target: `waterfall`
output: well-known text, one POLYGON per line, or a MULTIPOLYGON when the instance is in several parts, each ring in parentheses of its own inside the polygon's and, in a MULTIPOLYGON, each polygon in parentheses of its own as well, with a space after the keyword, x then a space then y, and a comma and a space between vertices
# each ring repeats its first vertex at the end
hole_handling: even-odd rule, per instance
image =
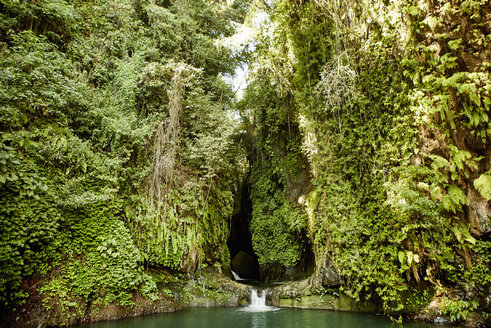
POLYGON ((262 308, 266 307, 266 298, 267 290, 258 290, 254 288, 251 288, 250 305, 252 307, 262 308))
POLYGON ((245 280, 241 278, 237 273, 232 270, 231 271, 232 275, 235 281, 236 281, 245 280))
POLYGON ((266 297, 268 293, 268 289, 259 290, 253 287, 251 287, 250 301, 249 305, 241 309, 241 311, 250 312, 263 312, 274 311, 279 310, 279 308, 271 306, 267 306, 266 303, 266 297))

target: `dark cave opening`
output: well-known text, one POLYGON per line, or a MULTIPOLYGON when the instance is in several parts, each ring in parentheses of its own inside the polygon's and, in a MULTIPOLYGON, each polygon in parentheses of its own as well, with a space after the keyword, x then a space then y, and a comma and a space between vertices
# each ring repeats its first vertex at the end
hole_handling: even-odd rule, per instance
POLYGON ((230 222, 230 232, 227 243, 230 253, 231 259, 230 269, 241 279, 250 280, 260 280, 258 259, 253 249, 252 242, 252 237, 249 228, 252 215, 252 204, 250 197, 249 185, 246 178, 241 187, 240 198, 240 209, 238 213, 233 216, 230 222))
POLYGON ((246 178, 241 187, 240 198, 240 208, 238 212, 232 216, 229 227, 230 231, 227 243, 231 258, 230 267, 234 280, 256 281, 260 281, 268 283, 274 282, 293 281, 304 279, 311 275, 314 271, 315 263, 312 247, 304 231, 300 237, 304 247, 301 260, 294 267, 285 267, 278 263, 259 265, 258 258, 254 251, 252 243, 252 236, 249 227, 252 217, 252 212, 253 206, 250 197, 250 186, 246 178))

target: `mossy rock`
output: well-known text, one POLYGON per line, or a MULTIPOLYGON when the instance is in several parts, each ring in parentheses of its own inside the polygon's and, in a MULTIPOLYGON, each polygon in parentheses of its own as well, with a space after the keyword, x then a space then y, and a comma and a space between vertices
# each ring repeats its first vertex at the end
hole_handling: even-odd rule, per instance
POLYGON ((330 309, 330 310, 334 309, 335 296, 331 295, 307 295, 299 297, 290 299, 280 299, 280 306, 285 306, 289 305, 293 307, 301 308, 324 309, 330 309))
POLYGON ((342 294, 337 298, 337 304, 335 304, 336 310, 345 311, 355 312, 368 313, 375 313, 380 312, 380 310, 376 303, 372 302, 361 302, 354 299, 346 295, 342 294))

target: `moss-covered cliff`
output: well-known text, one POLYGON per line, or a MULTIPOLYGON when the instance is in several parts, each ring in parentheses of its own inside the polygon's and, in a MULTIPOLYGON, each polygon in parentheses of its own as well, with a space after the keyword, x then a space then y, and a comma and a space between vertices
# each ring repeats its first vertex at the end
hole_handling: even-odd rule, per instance
POLYGON ((132 315, 172 309, 174 305, 158 292, 155 279, 147 271, 151 267, 193 272, 201 265, 210 264, 219 270, 227 268, 230 260, 227 247, 228 223, 234 208, 234 193, 244 172, 244 154, 235 141, 239 134, 231 110, 234 94, 221 75, 233 73, 241 54, 222 45, 221 38, 235 34, 235 25, 243 21, 245 3, 211 3, 203 1, 97 0, 86 1, 70 0, 0 1, 0 312, 3 316, 12 311, 14 319, 28 300, 42 302, 45 312, 52 315, 49 324, 74 323, 101 317, 92 312, 108 306, 129 307, 122 315, 132 315), (143 310, 137 310, 144 300, 150 304, 143 310))
POLYGON ((310 283, 312 289, 340 286, 343 292, 361 301, 369 299, 382 304, 387 313, 408 310, 407 295, 415 295, 424 290, 429 295, 438 297, 440 314, 445 313, 453 320, 459 320, 470 312, 489 313, 490 179, 489 113, 491 100, 490 59, 490 3, 486 1, 321 1, 275 1, 273 8, 262 7, 270 19, 262 26, 258 48, 252 63, 253 76, 241 105, 243 116, 249 126, 253 147, 251 188, 253 198, 252 238, 261 265, 273 262, 285 267, 302 266, 300 259, 310 250, 314 253, 315 272, 310 283))
POLYGON ((489 260, 491 178, 490 129, 491 81, 491 6, 488 0, 352 0, 203 1, 199 0, 46 0, 28 1, 0 0, 0 312, 14 319, 21 310, 35 309, 51 320, 49 324, 64 324, 179 309, 179 303, 229 305, 243 303, 245 291, 223 280, 233 256, 239 254, 255 267, 249 273, 264 280, 303 280, 300 287, 277 289, 276 302, 299 296, 301 305, 318 301, 340 309, 367 304, 390 315, 426 308, 456 321, 469 316, 489 317, 491 302, 489 260), (250 68, 249 85, 240 101, 224 78, 246 61, 250 68), (242 23, 256 27, 259 32, 247 51, 237 51, 227 45, 242 23), (198 290, 204 280, 211 282, 205 291, 198 290))

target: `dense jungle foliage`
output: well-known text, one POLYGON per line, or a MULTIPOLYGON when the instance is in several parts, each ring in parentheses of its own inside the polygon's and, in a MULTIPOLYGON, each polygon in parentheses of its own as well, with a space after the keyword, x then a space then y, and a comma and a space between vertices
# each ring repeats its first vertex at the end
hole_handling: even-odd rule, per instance
POLYGON ((343 279, 340 291, 356 299, 380 301, 388 314, 405 309, 408 299, 422 307, 438 294, 444 301, 443 312, 458 320, 472 311, 489 312, 485 300, 490 293, 491 169, 490 126, 491 84, 491 4, 489 0, 275 0, 271 1, 133 0, 0 0, 0 311, 19 309, 30 295, 40 293, 45 309, 60 308, 84 317, 82 303, 133 305, 136 293, 153 301, 160 297, 149 267, 191 272, 204 265, 227 269, 231 260, 227 244, 230 218, 239 210, 241 183, 249 184, 252 205, 251 242, 262 269, 274 266, 291 269, 313 259, 316 276, 327 266, 334 266, 343 279), (241 100, 224 80, 244 63, 249 64, 249 82, 241 100), (248 52, 230 47, 227 42, 244 24, 258 29, 248 52))
POLYGON ((144 266, 160 266, 192 272, 200 262, 228 267, 229 256, 226 242, 228 231, 227 221, 233 210, 233 193, 244 171, 244 154, 235 141, 239 133, 231 112, 234 94, 221 75, 233 73, 241 54, 221 45, 220 40, 234 33, 234 26, 243 20, 246 4, 239 1, 230 4, 195 1, 108 0, 79 1, 51 0, 29 1, 1 0, 0 5, 0 89, 0 128, 1 132, 0 169, 0 301, 3 307, 12 308, 23 302, 33 281, 40 279, 47 281, 41 288, 46 306, 78 307, 74 300, 132 303, 132 293, 138 289, 144 297, 156 298, 155 282, 144 271, 144 266))
POLYGON ((239 106, 253 136, 252 200, 254 209, 251 227, 253 242, 261 263, 277 262, 285 266, 294 266, 307 246, 313 248, 318 273, 328 263, 334 263, 343 277, 345 292, 358 299, 379 299, 387 311, 401 310, 408 295, 418 296, 424 304, 435 290, 446 298, 450 309, 458 302, 455 294, 441 291, 456 284, 463 284, 476 293, 459 300, 461 310, 474 310, 487 294, 490 283, 489 201, 491 197, 490 127, 491 82, 490 75, 491 9, 489 1, 362 1, 317 0, 309 1, 280 0, 265 9, 271 18, 262 27, 251 69, 251 81, 239 106), (309 170, 312 186, 304 182, 305 169, 309 170))

